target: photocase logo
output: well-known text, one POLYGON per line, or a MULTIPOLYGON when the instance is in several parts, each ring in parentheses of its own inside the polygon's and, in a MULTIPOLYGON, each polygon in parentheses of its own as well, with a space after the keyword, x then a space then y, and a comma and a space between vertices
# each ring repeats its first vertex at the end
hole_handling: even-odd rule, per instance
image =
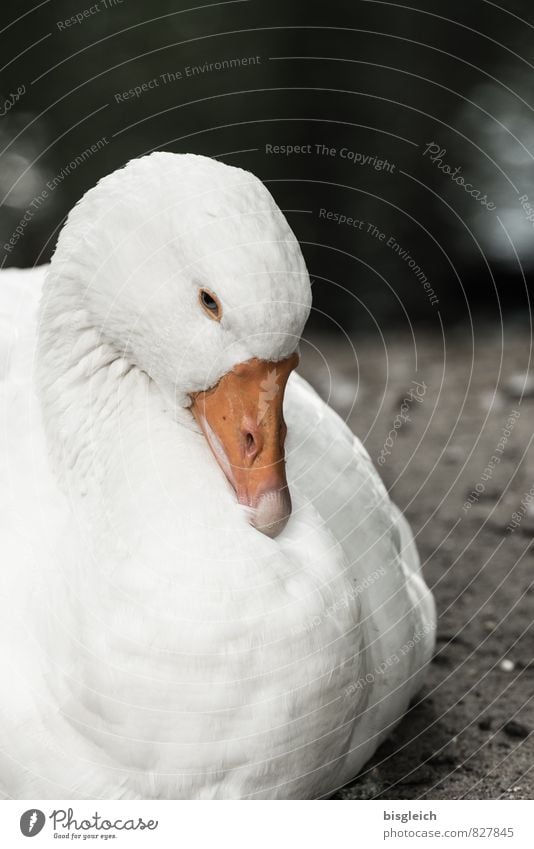
POLYGON ((269 403, 274 400, 280 388, 277 382, 277 373, 275 368, 267 374, 269 375, 260 383, 260 390, 258 409, 257 424, 260 424, 268 410, 269 403))
POLYGON ((23 835, 29 837, 37 836, 44 827, 46 818, 44 813, 37 809, 30 809, 23 813, 20 819, 20 829, 23 835))

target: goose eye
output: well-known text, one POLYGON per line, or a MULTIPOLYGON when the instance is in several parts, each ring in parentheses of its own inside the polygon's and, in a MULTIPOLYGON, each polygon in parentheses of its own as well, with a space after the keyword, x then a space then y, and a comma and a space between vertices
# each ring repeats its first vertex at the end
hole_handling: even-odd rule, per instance
POLYGON ((202 307, 209 317, 215 320, 219 321, 222 314, 222 307, 217 297, 210 291, 202 288, 199 293, 199 298, 202 307))

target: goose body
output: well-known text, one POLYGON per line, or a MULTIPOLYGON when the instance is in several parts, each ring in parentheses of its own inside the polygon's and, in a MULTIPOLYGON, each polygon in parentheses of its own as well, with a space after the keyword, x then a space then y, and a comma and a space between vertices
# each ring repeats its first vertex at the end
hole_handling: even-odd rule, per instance
MULTIPOLYGON (((420 685, 434 646, 434 602, 422 578, 410 528, 387 494, 360 441, 294 370, 288 375, 282 409, 287 429, 284 457, 269 462, 269 485, 255 482, 257 459, 244 469, 227 461, 225 435, 191 412, 200 393, 225 392, 225 375, 240 375, 241 363, 268 363, 267 380, 294 355, 309 308, 309 281, 297 242, 265 187, 250 174, 201 157, 155 153, 102 180, 70 214, 50 267, 2 272, 0 279, 0 390, 2 394, 0 632, 0 678, 9 683, 0 702, 0 792, 11 798, 309 798, 329 795, 354 776, 400 719, 420 685), (216 320, 201 310, 196 293, 207 288, 223 314, 216 320), (275 498, 287 489, 292 512, 275 498)), ((280 388, 262 382, 258 420, 247 426, 247 439, 262 447, 271 431, 262 416, 280 388)))

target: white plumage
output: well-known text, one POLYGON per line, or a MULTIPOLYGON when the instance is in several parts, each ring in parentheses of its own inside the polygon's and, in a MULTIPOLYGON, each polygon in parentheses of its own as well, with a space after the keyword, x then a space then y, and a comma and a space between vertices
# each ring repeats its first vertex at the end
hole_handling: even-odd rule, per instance
POLYGON ((273 540, 252 527, 187 407, 190 393, 208 389, 237 364, 255 358, 277 362, 296 349, 311 303, 309 280, 298 244, 267 189, 250 174, 202 157, 154 153, 103 179, 71 212, 50 267, 0 275, 0 389, 2 396, 0 519, 2 562, 0 573, 0 789, 6 798, 312 798, 327 795, 353 777, 400 718, 419 687, 434 646, 434 604, 419 572, 418 558, 408 525, 390 500, 361 443, 297 373, 290 376, 285 398, 287 476, 294 510, 284 531, 273 540), (216 292, 224 310, 220 323, 210 320, 198 306, 199 285, 216 292))

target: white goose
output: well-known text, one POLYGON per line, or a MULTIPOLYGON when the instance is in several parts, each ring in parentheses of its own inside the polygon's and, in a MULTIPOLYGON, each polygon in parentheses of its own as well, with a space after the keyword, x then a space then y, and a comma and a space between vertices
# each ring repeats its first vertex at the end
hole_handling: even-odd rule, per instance
POLYGON ((416 550, 407 523, 392 504, 361 443, 295 371, 298 344, 310 307, 310 283, 299 245, 266 187, 251 174, 200 156, 158 153, 134 161, 99 182, 69 214, 50 267, 1 274, 0 374, 3 409, 1 465, 0 680, 7 683, 0 706, 0 791, 8 798, 313 798, 330 794, 354 776, 401 717, 420 684, 434 646, 435 606, 420 574, 416 550))

